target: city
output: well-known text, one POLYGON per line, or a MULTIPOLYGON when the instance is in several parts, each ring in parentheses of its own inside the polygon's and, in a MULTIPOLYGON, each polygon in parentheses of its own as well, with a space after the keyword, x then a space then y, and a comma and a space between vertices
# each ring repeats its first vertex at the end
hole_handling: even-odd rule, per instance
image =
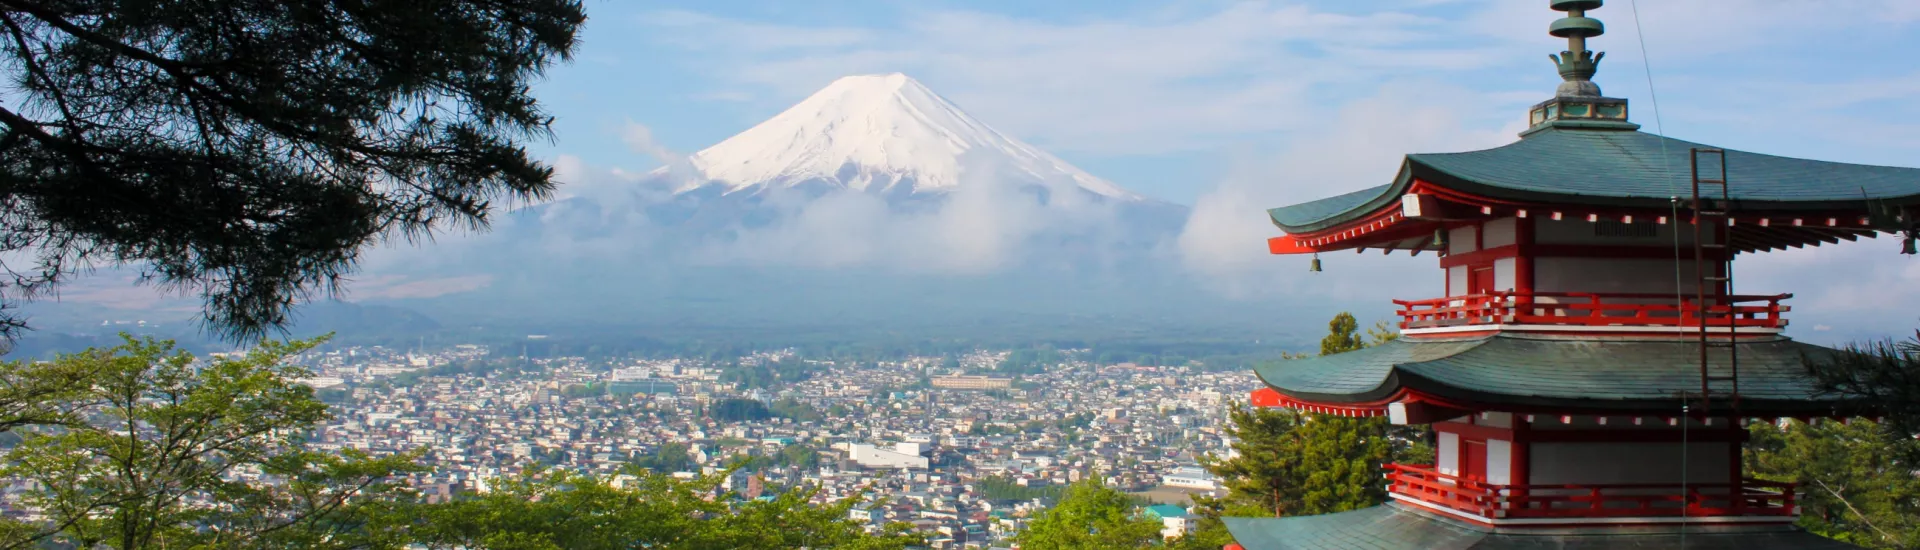
POLYGON ((1136 494, 1162 516, 1166 538, 1186 533, 1185 494, 1211 494, 1220 487, 1199 464, 1205 456, 1230 454, 1223 424, 1228 405, 1259 386, 1246 371, 1206 372, 1199 366, 1099 365, 1076 359, 1072 349, 1060 353, 1064 361, 1018 379, 955 374, 995 371, 1010 353, 981 351, 957 358, 923 357, 868 363, 806 360, 784 351, 754 353, 721 367, 687 359, 594 361, 578 357, 528 358, 492 355, 482 346, 464 345, 437 352, 412 352, 365 346, 311 353, 296 360, 316 371, 306 382, 332 398, 336 418, 315 433, 315 448, 392 453, 426 448, 422 462, 432 470, 406 480, 431 500, 487 491, 489 482, 539 466, 614 477, 633 464, 682 477, 733 470, 722 486, 749 500, 779 488, 816 487, 821 505, 851 496, 886 497, 884 504, 855 509, 861 522, 906 522, 936 547, 991 544, 1017 533, 1031 514, 1050 505, 1059 487, 1095 474, 1107 485, 1136 494), (744 389, 728 372, 779 363, 798 364, 805 379, 744 389))

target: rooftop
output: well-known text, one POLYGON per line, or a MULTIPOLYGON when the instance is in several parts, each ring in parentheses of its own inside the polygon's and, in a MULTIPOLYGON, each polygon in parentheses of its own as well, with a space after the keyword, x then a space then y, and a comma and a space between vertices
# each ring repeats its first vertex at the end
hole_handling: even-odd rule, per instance
MULTIPOLYGON (((1271 209, 1269 215, 1277 227, 1294 234, 1321 230, 1351 221, 1400 201, 1416 180, 1488 198, 1539 204, 1573 204, 1666 211, 1672 207, 1671 198, 1690 195, 1690 150, 1710 146, 1639 131, 1550 128, 1529 135, 1514 143, 1492 149, 1460 153, 1407 155, 1399 176, 1390 184, 1300 204, 1271 209)), ((1920 205, 1920 169, 1839 163, 1727 150, 1726 165, 1734 210, 1775 211, 1865 210, 1867 200, 1902 206, 1920 205)))
MULTIPOLYGON (((1438 399, 1508 410, 1588 411, 1594 413, 1672 413, 1682 392, 1700 390, 1700 346, 1694 339, 1564 337, 1503 333, 1490 336, 1455 338, 1402 338, 1374 347, 1340 354, 1284 361, 1256 367, 1255 372, 1266 384, 1286 397, 1314 403, 1382 409, 1385 402, 1415 392, 1438 399)), ((1745 337, 1739 345, 1741 410, 1750 416, 1823 416, 1846 404, 1836 397, 1820 393, 1806 372, 1805 361, 1837 353, 1831 349, 1776 336, 1745 337)))
POLYGON ((1566 529, 1513 532, 1483 528, 1409 509, 1399 504, 1388 504, 1359 510, 1315 516, 1284 518, 1222 518, 1238 543, 1249 550, 1327 550, 1357 548, 1418 548, 1440 550, 1516 550, 1527 549, 1594 550, 1615 548, 1713 550, 1837 550, 1857 547, 1815 535, 1791 526, 1612 527, 1592 530, 1566 529))

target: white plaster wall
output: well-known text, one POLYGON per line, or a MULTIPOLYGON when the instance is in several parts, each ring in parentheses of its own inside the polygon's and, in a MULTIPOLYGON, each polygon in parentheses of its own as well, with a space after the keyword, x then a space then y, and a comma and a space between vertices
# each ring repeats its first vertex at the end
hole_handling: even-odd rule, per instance
POLYGON ((1460 442, 1457 434, 1442 432, 1437 434, 1437 460, 1436 467, 1441 473, 1449 475, 1460 475, 1458 460, 1460 442))
POLYGON ((1474 417, 1474 423, 1479 425, 1498 428, 1511 428, 1513 425, 1514 414, 1505 412, 1483 412, 1474 417))
POLYGON ((1449 254, 1458 254, 1476 251, 1476 237, 1477 228, 1473 226, 1463 226, 1449 230, 1449 254))
MULTIPOLYGON (((1554 221, 1543 216, 1535 218, 1535 242, 1541 244, 1588 244, 1653 246, 1671 250, 1675 243, 1675 224, 1656 224, 1653 237, 1601 237, 1594 234, 1594 222, 1587 222, 1585 218, 1554 221)), ((1692 225, 1681 225, 1679 244, 1683 247, 1683 252, 1690 253, 1693 240, 1692 225)))
POLYGON ((1697 282, 1691 259, 1680 264, 1664 259, 1630 259, 1549 257, 1536 259, 1534 265, 1534 282, 1536 290, 1542 292, 1599 292, 1668 294, 1675 292, 1675 265, 1680 266, 1679 288, 1681 292, 1691 294, 1697 282))
POLYGON ((1516 286, 1516 268, 1517 260, 1513 258, 1501 258, 1494 261, 1494 285, 1496 290, 1514 290, 1516 286))
POLYGON ((1458 296, 1467 294, 1468 286, 1468 270, 1466 266, 1456 266, 1447 269, 1448 285, 1447 289, 1449 296, 1458 296))
MULTIPOLYGON (((1678 443, 1535 443, 1530 446, 1529 462, 1530 484, 1610 484, 1671 483, 1677 486, 1682 480, 1682 445, 1678 443)), ((1695 442, 1686 449, 1685 478, 1694 483, 1726 483, 1729 478, 1729 444, 1722 442, 1695 442)))
POLYGON ((1482 241, 1483 248, 1493 248, 1517 243, 1516 218, 1503 218, 1487 222, 1484 227, 1486 233, 1482 241))
POLYGON ((1512 484, 1511 477, 1511 442, 1506 440, 1488 439, 1486 457, 1488 463, 1485 469, 1488 483, 1499 485, 1512 484))

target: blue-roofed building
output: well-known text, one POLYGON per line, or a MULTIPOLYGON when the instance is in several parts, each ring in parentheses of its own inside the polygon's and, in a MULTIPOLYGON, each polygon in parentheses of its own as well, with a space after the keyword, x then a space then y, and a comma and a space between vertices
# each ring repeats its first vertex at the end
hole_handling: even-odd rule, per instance
POLYGON ((1303 548, 1850 548, 1796 528, 1798 486, 1745 477, 1740 456, 1749 420, 1873 416, 1875 405, 1821 391, 1806 367, 1838 352, 1786 337, 1791 295, 1738 295, 1733 264, 1740 256, 1893 234, 1905 254, 1914 254, 1920 227, 1920 169, 1836 163, 1732 151, 1645 132, 1630 119, 1627 100, 1605 97, 1592 79, 1603 56, 1585 48, 1605 27, 1587 14, 1603 0, 1548 0, 1551 8, 1568 13, 1549 27, 1569 48, 1553 58, 1564 80, 1553 97, 1528 109, 1529 127, 1515 143, 1479 152, 1407 155, 1398 176, 1386 185, 1268 211, 1283 235, 1268 240, 1273 255, 1311 256, 1310 270, 1321 271, 1321 252, 1376 250, 1437 257, 1444 295, 1398 301, 1401 339, 1363 350, 1265 365, 1254 371, 1267 386, 1251 395, 1254 405, 1432 426, 1438 437, 1433 464, 1384 464, 1388 505, 1308 518, 1225 518, 1238 547, 1253 550, 1303 548))

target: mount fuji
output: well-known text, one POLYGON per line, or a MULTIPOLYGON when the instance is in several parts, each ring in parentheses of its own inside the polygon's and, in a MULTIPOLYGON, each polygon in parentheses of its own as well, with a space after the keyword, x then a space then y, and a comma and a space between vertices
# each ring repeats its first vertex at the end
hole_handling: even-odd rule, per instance
MULTIPOLYGON (((1269 337, 1284 310, 1215 293, 1182 269, 1173 247, 1188 215, 1186 207, 1131 192, 976 119, 914 79, 899 74, 842 77, 783 112, 693 155, 675 156, 647 146, 664 167, 639 174, 577 164, 563 167, 562 198, 495 214, 489 232, 453 235, 419 248, 400 246, 374 251, 344 296, 355 308, 302 308, 310 326, 332 329, 334 320, 377 338, 411 342, 423 331, 466 339, 484 335, 567 334, 626 347, 635 339, 777 342, 929 341, 1076 342, 1118 338, 1135 344, 1186 339, 1249 342, 1269 337)), ((75 322, 74 331, 100 330, 75 322)))
POLYGON ((841 77, 781 113, 688 157, 658 154, 664 167, 631 177, 603 178, 560 188, 567 197, 500 215, 489 233, 404 255, 368 275, 388 278, 405 290, 409 281, 450 280, 477 287, 420 298, 399 296, 369 302, 419 310, 445 325, 591 327, 595 330, 704 331, 709 334, 876 333, 941 337, 964 327, 969 337, 993 333, 1020 340, 1047 330, 1155 334, 1264 326, 1274 311, 1215 295, 1181 269, 1173 246, 1187 218, 1187 207, 1134 193, 989 126, 905 74, 841 77))
MULTIPOLYGON (((1016 187, 1053 194, 1079 192, 1097 200, 1144 202, 1149 200, 1092 175, 1048 153, 985 125, 919 82, 903 74, 844 76, 773 118, 693 155, 687 162, 697 174, 675 188, 675 194, 755 195, 782 188, 817 191, 848 190, 894 197, 921 197, 945 195, 970 182, 988 177, 1016 187), (975 177, 969 171, 991 171, 991 175, 975 177)), ((668 167, 653 172, 655 178, 669 175, 668 167)))

